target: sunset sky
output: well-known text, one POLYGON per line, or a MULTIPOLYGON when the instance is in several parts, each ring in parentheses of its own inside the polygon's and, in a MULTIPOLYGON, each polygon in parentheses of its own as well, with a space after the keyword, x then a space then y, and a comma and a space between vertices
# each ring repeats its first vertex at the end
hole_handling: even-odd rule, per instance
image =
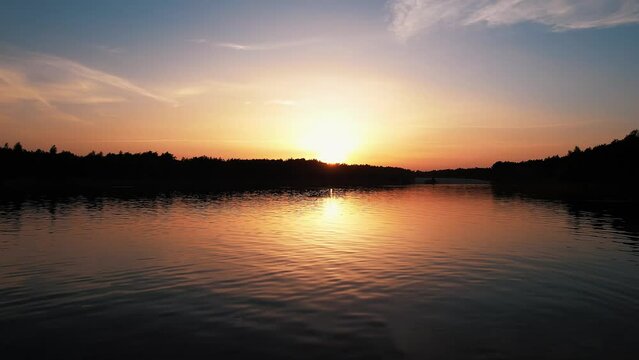
POLYGON ((0 142, 20 142, 29 149, 56 147, 83 154, 92 151, 170 151, 179 157, 200 155, 247 158, 305 158, 427 169, 492 165, 497 160, 527 160, 565 152, 576 145, 589 146, 620 138, 639 125, 639 0, 378 0, 176 1, 52 1, 2 0, 0 11, 0 142))

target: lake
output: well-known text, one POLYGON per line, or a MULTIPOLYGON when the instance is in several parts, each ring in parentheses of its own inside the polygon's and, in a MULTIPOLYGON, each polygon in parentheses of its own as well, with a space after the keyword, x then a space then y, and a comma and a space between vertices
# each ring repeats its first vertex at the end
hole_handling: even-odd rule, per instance
POLYGON ((485 185, 419 185, 392 188, 253 192, 203 195, 185 195, 77 197, 4 201, 0 203, 0 351, 5 359, 33 358, 90 359, 238 358, 327 359, 568 359, 633 358, 639 336, 639 228, 635 214, 591 204, 587 206, 502 194, 485 185))

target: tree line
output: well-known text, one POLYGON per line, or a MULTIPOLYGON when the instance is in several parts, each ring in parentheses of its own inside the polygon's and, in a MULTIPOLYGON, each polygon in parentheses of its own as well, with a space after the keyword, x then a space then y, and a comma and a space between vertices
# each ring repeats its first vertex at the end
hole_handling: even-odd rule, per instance
POLYGON ((415 176, 413 171, 400 168, 363 165, 327 164, 317 160, 297 159, 280 160, 258 159, 225 159, 204 156, 178 159, 171 153, 144 152, 140 153, 119 152, 106 154, 93 152, 83 156, 66 151, 59 151, 54 145, 48 151, 24 149, 20 142, 11 147, 7 144, 0 149, 0 165, 3 170, 0 180, 5 187, 17 188, 24 187, 38 188, 57 187, 99 188, 108 187, 121 187, 207 190, 288 187, 351 186, 368 186, 412 183, 415 176))
POLYGON ((465 178, 489 180, 497 184, 569 184, 574 183, 631 185, 639 183, 639 130, 633 130, 621 140, 614 140, 610 143, 587 148, 583 150, 577 146, 562 157, 557 155, 543 159, 518 162, 498 161, 489 168, 476 168, 439 170, 423 172, 419 176, 430 177, 442 177, 465 178))
POLYGON ((542 184, 612 184, 628 188, 639 183, 639 131, 635 130, 622 139, 583 150, 576 147, 563 156, 554 156, 543 159, 518 162, 499 161, 489 168, 450 169, 420 172, 401 168, 364 165, 328 164, 316 160, 298 159, 279 160, 259 159, 225 159, 204 156, 178 159, 171 153, 144 152, 140 153, 119 152, 106 154, 93 152, 83 156, 66 151, 59 151, 55 145, 48 150, 26 150, 19 142, 12 146, 5 144, 0 150, 0 184, 3 189, 94 188, 132 187, 139 189, 173 189, 196 190, 249 189, 284 187, 320 187, 396 185, 413 183, 416 177, 439 177, 479 179, 491 181, 495 184, 537 185, 542 184))

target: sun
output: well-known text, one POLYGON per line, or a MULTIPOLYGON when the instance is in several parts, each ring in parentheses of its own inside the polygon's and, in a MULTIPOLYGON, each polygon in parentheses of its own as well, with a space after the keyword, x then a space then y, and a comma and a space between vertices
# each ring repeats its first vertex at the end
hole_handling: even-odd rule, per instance
POLYGON ((303 145, 316 159, 326 163, 334 164, 347 162, 357 146, 357 137, 353 135, 351 131, 342 126, 329 125, 325 123, 324 124, 313 127, 305 137, 303 145))
POLYGON ((318 160, 328 163, 346 163, 354 145, 346 138, 341 134, 329 134, 324 138, 318 140, 315 146, 318 160))

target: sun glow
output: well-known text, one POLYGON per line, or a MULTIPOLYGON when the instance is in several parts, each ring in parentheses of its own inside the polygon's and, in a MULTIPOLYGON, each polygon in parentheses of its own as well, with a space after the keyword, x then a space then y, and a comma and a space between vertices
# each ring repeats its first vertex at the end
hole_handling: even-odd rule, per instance
POLYGON ((359 145, 357 133, 352 128, 352 124, 348 121, 334 121, 318 121, 308 129, 306 133, 301 138, 301 145, 306 151, 310 153, 310 156, 323 162, 332 164, 341 163, 345 163, 351 160, 353 153, 359 145))
POLYGON ((309 143, 310 148, 314 151, 317 159, 327 163, 343 163, 347 161, 350 154, 353 149, 354 145, 351 140, 347 135, 343 133, 338 129, 327 129, 325 134, 318 134, 316 138, 309 143))

